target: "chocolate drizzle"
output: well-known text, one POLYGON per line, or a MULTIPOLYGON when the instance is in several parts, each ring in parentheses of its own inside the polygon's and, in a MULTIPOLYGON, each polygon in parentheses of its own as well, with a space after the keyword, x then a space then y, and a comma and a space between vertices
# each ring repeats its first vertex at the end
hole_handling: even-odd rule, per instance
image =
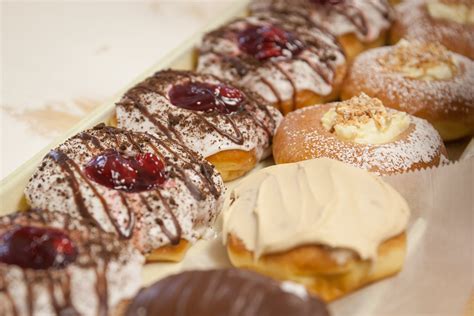
MULTIPOLYGON (((36 226, 43 227, 47 225, 68 232, 79 249, 79 256, 73 264, 83 269, 91 268, 95 272, 96 278, 95 285, 98 303, 96 316, 107 316, 109 311, 109 299, 107 273, 109 263, 123 255, 123 244, 116 240, 115 236, 90 227, 90 221, 73 219, 69 215, 41 210, 32 210, 11 214, 0 218, 0 230, 16 226, 36 226)), ((15 265, 14 268, 22 270, 22 278, 17 280, 12 279, 8 280, 9 265, 0 263, 0 296, 7 299, 0 302, 1 310, 8 311, 14 316, 21 314, 16 304, 22 303, 26 308, 27 315, 37 315, 36 304, 38 304, 37 287, 42 285, 46 289, 54 315, 63 315, 80 316, 79 312, 72 300, 71 276, 69 266, 63 269, 49 269, 39 270, 25 269, 15 265), (18 286, 11 283, 20 281, 26 286, 24 302, 19 296, 13 298, 9 289, 18 286)), ((89 302, 82 302, 88 305, 89 302)))
POLYGON ((259 15, 235 20, 224 26, 206 35, 203 41, 206 45, 200 48, 200 59, 198 70, 206 72, 213 67, 210 63, 220 65, 223 78, 232 76, 238 81, 243 81, 246 76, 257 76, 257 81, 267 86, 277 101, 276 106, 281 108, 283 104, 289 101, 292 109, 296 108, 298 91, 294 75, 283 66, 296 60, 306 63, 314 73, 321 78, 325 84, 332 85, 335 77, 337 55, 344 57, 344 51, 334 36, 324 28, 312 22, 307 15, 289 10, 274 10, 270 12, 258 12, 259 15), (288 59, 279 57, 263 61, 259 61, 242 52, 237 55, 229 56, 217 50, 219 40, 225 39, 235 43, 237 35, 240 29, 237 25, 242 24, 249 24, 255 23, 273 25, 285 30, 291 30, 302 43, 303 51, 288 59), (279 72, 292 89, 290 100, 284 100, 278 87, 270 80, 258 74, 261 69, 279 72), (207 55, 212 55, 218 58, 207 61, 203 57, 207 55), (313 61, 303 52, 307 51, 315 57, 313 61))

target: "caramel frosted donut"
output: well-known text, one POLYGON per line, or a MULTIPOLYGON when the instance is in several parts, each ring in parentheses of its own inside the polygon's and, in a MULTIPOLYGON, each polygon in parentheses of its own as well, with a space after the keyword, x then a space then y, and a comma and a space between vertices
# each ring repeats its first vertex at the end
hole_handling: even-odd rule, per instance
POLYGON ((324 303, 318 299, 308 294, 303 286, 290 282, 279 283, 271 279, 249 271, 236 269, 224 269, 222 270, 214 270, 188 271, 173 275, 159 281, 147 288, 140 291, 128 308, 126 316, 140 315, 144 316, 161 315, 202 316, 217 315, 240 316, 292 315, 305 316, 330 316, 324 303))
POLYGON ((277 164, 293 162, 310 159, 324 157, 338 160, 378 174, 393 174, 440 165, 447 160, 446 149, 437 131, 426 121, 392 109, 385 109, 380 100, 371 98, 364 94, 346 101, 310 107, 296 111, 284 119, 275 136, 274 141, 273 155, 277 164))
POLYGON ((32 207, 47 209, 52 212, 69 213, 74 216, 90 219, 95 225, 108 232, 114 233, 123 239, 130 239, 141 252, 148 255, 148 260, 180 260, 184 254, 188 245, 212 232, 211 226, 214 222, 221 209, 224 189, 222 180, 211 164, 185 147, 174 142, 163 136, 127 131, 103 125, 99 125, 92 129, 82 132, 50 151, 30 180, 25 190, 26 197, 32 207))
POLYGON ((118 304, 134 295, 139 290, 141 281, 141 269, 144 259, 130 244, 118 240, 114 234, 110 234, 93 227, 89 227, 90 223, 73 219, 64 214, 35 210, 7 215, 0 218, 0 314, 4 316, 37 315, 114 315, 118 304))
POLYGON ((333 100, 338 97, 341 84, 346 71, 346 60, 341 47, 333 35, 324 29, 312 23, 305 16, 275 13, 269 16, 254 16, 235 20, 205 35, 199 50, 198 71, 215 75, 228 80, 237 82, 260 95, 268 102, 276 106, 285 114, 297 108, 333 100))
POLYGON ((358 54, 366 49, 380 46, 385 43, 393 18, 393 11, 387 0, 295 0, 291 1, 283 0, 255 0, 250 4, 250 9, 253 14, 261 14, 264 12, 270 11, 283 13, 290 12, 308 16, 315 23, 321 25, 336 35, 337 38, 344 48, 349 60, 351 60, 358 54))
POLYGON ((379 48, 361 54, 354 62, 346 79, 342 93, 342 99, 348 99, 363 92, 370 96, 380 99, 385 106, 404 111, 427 120, 436 128, 444 140, 451 140, 474 134, 474 62, 468 58, 449 51, 439 44, 426 44, 414 41, 410 42, 404 40, 399 42, 396 46, 379 48), (367 75, 367 69, 370 69, 370 75, 367 75))
POLYGON ((270 152, 271 140, 282 117, 278 111, 250 91, 238 88, 211 75, 199 74, 189 72, 168 70, 159 72, 139 84, 126 93, 116 108, 118 126, 136 131, 153 133, 165 133, 171 138, 182 142, 195 151, 201 154, 213 163, 226 181, 239 177, 253 168, 258 161, 266 157, 270 152))
POLYGON ((410 211, 404 199, 391 187, 373 174, 335 160, 320 158, 295 163, 271 166, 251 174, 236 185, 226 200, 223 216, 223 234, 229 257, 234 266, 247 268, 280 280, 291 280, 305 285, 309 291, 329 302, 367 284, 395 274, 401 269, 405 255, 407 225, 410 211))
POLYGON ((403 38, 409 38, 428 43, 435 42, 439 42, 445 46, 450 50, 473 59, 474 59, 474 4, 472 0, 410 0, 402 3, 396 7, 397 17, 391 31, 391 43, 394 44, 403 38))

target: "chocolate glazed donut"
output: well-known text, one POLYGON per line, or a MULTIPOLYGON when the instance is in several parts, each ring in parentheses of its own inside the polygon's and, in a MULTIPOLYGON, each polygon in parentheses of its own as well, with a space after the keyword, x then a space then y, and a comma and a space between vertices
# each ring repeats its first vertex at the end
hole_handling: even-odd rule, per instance
POLYGON ((128 308, 125 316, 140 315, 188 315, 196 316, 225 315, 252 316, 295 315, 330 316, 323 302, 316 298, 311 296, 301 287, 292 283, 279 283, 271 279, 249 271, 236 269, 226 269, 224 270, 190 271, 170 276, 141 291, 132 302, 128 308))

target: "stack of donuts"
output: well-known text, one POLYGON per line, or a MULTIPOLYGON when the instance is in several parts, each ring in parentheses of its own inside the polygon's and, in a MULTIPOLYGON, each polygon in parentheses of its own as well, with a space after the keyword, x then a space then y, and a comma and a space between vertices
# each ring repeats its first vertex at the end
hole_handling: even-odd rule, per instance
POLYGON ((403 266, 410 209, 403 197, 379 177, 439 166, 449 162, 444 142, 474 136, 474 4, 467 0, 409 0, 403 1, 371 0, 252 0, 247 17, 233 20, 206 34, 198 48, 195 71, 161 70, 128 90, 117 103, 115 118, 69 138, 46 155, 24 189, 29 211, 18 211, 0 218, 0 315, 330 315, 325 304, 372 282, 397 274, 403 266), (214 238, 221 235, 233 268, 183 272, 166 278, 141 290, 140 272, 147 262, 180 261, 198 240, 214 238), (248 174, 261 161, 272 156, 276 165, 248 174), (227 194, 225 182, 241 178, 227 194), (223 231, 216 231, 215 222, 221 215, 223 231))

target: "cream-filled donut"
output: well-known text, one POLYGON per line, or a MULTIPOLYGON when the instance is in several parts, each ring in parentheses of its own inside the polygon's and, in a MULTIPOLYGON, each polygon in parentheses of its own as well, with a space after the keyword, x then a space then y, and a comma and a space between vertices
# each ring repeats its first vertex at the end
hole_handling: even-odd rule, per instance
POLYGON ((403 40, 394 46, 374 49, 361 54, 353 63, 344 84, 341 95, 342 99, 348 99, 363 93, 379 99, 388 107, 407 112, 413 115, 427 120, 436 128, 444 140, 453 140, 474 134, 474 69, 474 62, 468 58, 448 50, 440 44, 403 40), (369 68, 371 75, 366 75, 369 68))
POLYGON ((278 125, 282 118, 281 114, 269 104, 251 92, 209 75, 180 71, 167 70, 158 72, 128 91, 116 107, 118 127, 154 134, 165 133, 172 139, 183 143, 196 152, 200 153, 216 167, 226 182, 241 176, 253 168, 257 162, 271 154, 271 140, 278 125))
POLYGON ((408 114, 385 107, 380 100, 363 94, 345 101, 310 107, 296 111, 284 119, 275 136, 273 151, 275 162, 278 164, 325 157, 338 160, 378 174, 395 174, 439 165, 447 161, 446 149, 437 131, 426 121, 408 114))
POLYGON ((358 54, 367 49, 383 45, 388 37, 388 32, 393 20, 393 10, 387 0, 295 0, 291 1, 281 0, 254 0, 250 6, 251 14, 264 14, 267 12, 278 12, 282 14, 295 13, 309 17, 315 23, 324 27, 335 35, 344 48, 349 60, 351 60, 358 54))
POLYGON ((20 212, 0 217, 0 315, 7 316, 36 315, 115 315, 121 304, 135 295, 141 285, 141 269, 145 258, 127 242, 118 240, 114 234, 106 233, 92 226, 89 222, 72 218, 66 214, 54 213, 41 210, 33 210, 26 212, 20 212))
POLYGON ((208 73, 238 83, 258 94, 269 103, 280 109, 283 115, 295 109, 319 103, 323 103, 337 99, 346 70, 346 59, 342 49, 335 37, 325 29, 313 23, 307 18, 301 15, 283 14, 274 13, 270 15, 252 16, 235 20, 205 35, 199 49, 197 70, 204 73, 208 73))
POLYGON ((225 203, 223 234, 229 256, 233 265, 250 269, 283 280, 290 280, 301 283, 310 291, 328 301, 338 298, 364 285, 397 273, 403 266, 406 242, 406 229, 410 211, 404 199, 391 187, 375 175, 336 160, 321 158, 294 163, 272 166, 258 171, 248 176, 233 189, 225 203))
POLYGON ((48 153, 26 186, 25 193, 29 204, 34 208, 46 209, 51 212, 67 213, 77 217, 86 218, 105 231, 116 234, 120 239, 131 239, 135 246, 151 260, 180 260, 190 244, 213 233, 212 226, 222 207, 224 188, 222 180, 212 165, 194 152, 162 135, 152 135, 99 125, 72 137, 48 153))

